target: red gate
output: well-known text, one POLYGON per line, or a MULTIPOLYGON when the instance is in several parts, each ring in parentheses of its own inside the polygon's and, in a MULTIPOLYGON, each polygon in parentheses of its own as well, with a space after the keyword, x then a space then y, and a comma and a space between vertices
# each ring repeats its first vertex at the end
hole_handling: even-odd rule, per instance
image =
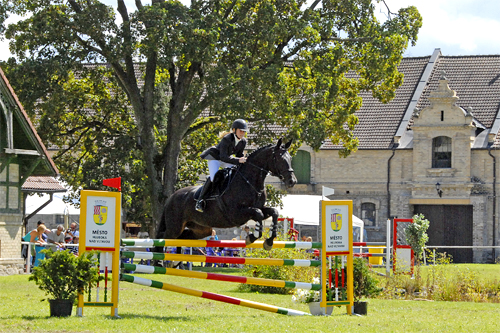
POLYGON ((405 229, 410 223, 413 223, 413 219, 403 219, 395 218, 393 221, 393 270, 394 274, 399 273, 413 274, 414 264, 414 253, 410 245, 406 242, 405 229))

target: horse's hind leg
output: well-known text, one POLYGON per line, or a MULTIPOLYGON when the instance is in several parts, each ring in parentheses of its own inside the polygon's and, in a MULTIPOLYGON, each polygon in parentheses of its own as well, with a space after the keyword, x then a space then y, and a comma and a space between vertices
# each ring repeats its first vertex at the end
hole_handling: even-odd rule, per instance
POLYGON ((177 239, 190 239, 195 240, 204 238, 212 235, 212 227, 199 225, 193 222, 187 222, 185 228, 177 239))
MULTIPOLYGON (((182 217, 180 214, 179 210, 173 210, 171 207, 171 202, 167 202, 162 214, 161 220, 157 230, 156 239, 175 239, 179 237, 185 227, 185 223, 182 222, 182 217)), ((164 247, 155 247, 153 251, 160 253, 164 253, 164 247)), ((158 260, 153 260, 154 266, 160 266, 158 260)))

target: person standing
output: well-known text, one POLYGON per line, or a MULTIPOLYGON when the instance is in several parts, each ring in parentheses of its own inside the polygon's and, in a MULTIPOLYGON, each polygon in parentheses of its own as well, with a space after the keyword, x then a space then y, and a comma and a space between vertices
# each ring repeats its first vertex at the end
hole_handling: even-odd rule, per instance
POLYGON ((246 240, 246 239, 250 234, 250 229, 248 225, 245 225, 242 231, 241 230, 240 239, 242 240, 246 240))
MULTIPOLYGON (((67 249, 72 253, 75 255, 78 255, 78 247, 76 246, 67 246, 67 249)), ((65 243, 73 245, 73 239, 71 235, 67 234, 65 236, 65 243)))
POLYGON ((242 119, 238 119, 233 122, 230 133, 224 132, 219 135, 221 139, 218 145, 207 149, 199 156, 202 158, 208 160, 209 176, 204 184, 199 197, 194 208, 199 212, 204 212, 204 207, 205 197, 214 177, 219 168, 226 168, 246 162, 246 157, 242 156, 247 143, 245 136, 248 129, 246 121, 242 119))
POLYGON ((58 248, 64 248, 65 242, 65 237, 64 228, 62 224, 58 225, 56 229, 52 229, 49 235, 48 236, 47 243, 52 244, 51 248, 54 252, 57 245, 58 248))
MULTIPOLYGON (((51 231, 46 229, 42 235, 42 240, 43 238, 44 242, 47 242, 47 238, 48 238, 47 234, 51 231)), ((44 222, 40 220, 37 223, 37 229, 38 227, 38 226, 42 225, 46 227, 44 222)))
MULTIPOLYGON (((46 230, 46 226, 42 223, 43 224, 38 225, 36 229, 30 231, 23 237, 23 241, 37 244, 35 246, 31 246, 31 250, 30 250, 32 258, 31 262, 27 264, 37 266, 38 264, 37 258, 39 252, 43 249, 42 245, 46 243, 42 237, 46 230)), ((27 255, 27 248, 26 246, 26 257, 27 255)))
POLYGON ((70 228, 66 230, 66 235, 70 235, 72 237, 73 243, 78 244, 79 235, 79 231, 77 229, 77 225, 74 221, 70 224, 70 228))

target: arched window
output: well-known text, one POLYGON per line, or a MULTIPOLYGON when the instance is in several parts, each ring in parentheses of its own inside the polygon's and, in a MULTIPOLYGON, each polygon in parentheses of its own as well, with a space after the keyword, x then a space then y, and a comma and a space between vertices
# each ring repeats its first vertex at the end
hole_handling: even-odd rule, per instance
POLYGON ((432 142, 432 168, 451 168, 452 144, 452 138, 444 136, 439 137, 435 137, 432 142))
POLYGON ((364 222, 366 227, 367 226, 375 226, 376 218, 376 207, 374 203, 368 202, 366 203, 362 203, 361 206, 361 218, 364 222))
POLYGON ((311 175, 311 157, 309 152, 301 150, 299 150, 292 160, 292 167, 296 176, 298 184, 309 184, 311 175))

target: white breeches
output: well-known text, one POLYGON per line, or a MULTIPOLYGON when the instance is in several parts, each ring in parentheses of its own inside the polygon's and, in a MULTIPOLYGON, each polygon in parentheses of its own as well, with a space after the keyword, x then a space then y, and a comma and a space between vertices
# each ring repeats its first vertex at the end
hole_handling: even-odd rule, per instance
POLYGON ((217 171, 222 167, 223 168, 233 167, 233 164, 228 163, 218 160, 208 160, 209 176, 211 180, 213 180, 217 171))

